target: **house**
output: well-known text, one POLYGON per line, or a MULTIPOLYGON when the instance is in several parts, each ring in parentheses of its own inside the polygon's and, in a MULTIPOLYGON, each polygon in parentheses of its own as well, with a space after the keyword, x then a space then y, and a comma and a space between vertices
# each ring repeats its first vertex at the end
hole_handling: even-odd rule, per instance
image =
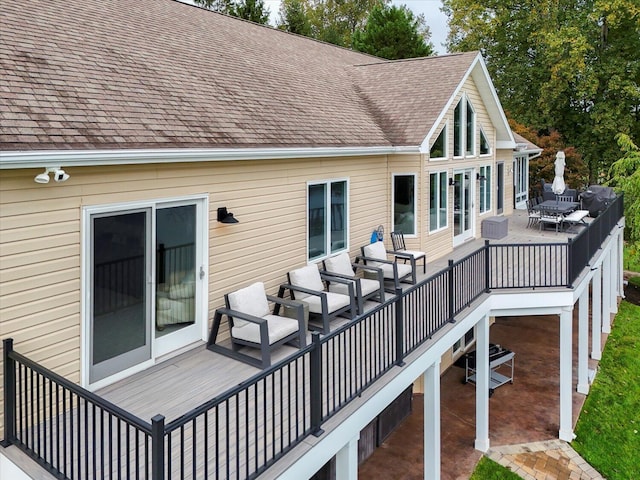
MULTIPOLYGON (((2 19, 0 165, 0 333, 4 343, 2 404, 4 444, 0 467, 14 473, 15 449, 25 450, 46 469, 67 478, 97 478, 106 471, 158 479, 185 476, 183 468, 199 479, 215 468, 220 477, 308 478, 335 456, 339 478, 354 478, 359 431, 415 381, 425 392, 425 478, 439 478, 439 370, 454 361, 451 348, 471 331, 478 346, 479 366, 487 356, 490 317, 505 314, 558 314, 563 328, 560 341, 565 348, 574 304, 579 300, 581 320, 590 308, 596 328, 607 328, 621 290, 622 201, 618 201, 573 243, 553 244, 554 252, 544 264, 518 265, 505 246, 486 246, 428 278, 360 319, 384 323, 387 342, 377 365, 358 357, 364 376, 352 390, 328 392, 316 374, 286 377, 280 367, 264 372, 290 396, 271 397, 259 415, 257 398, 266 398, 267 387, 249 401, 245 382, 263 382, 257 370, 236 378, 240 367, 202 348, 214 310, 222 305, 224 294, 259 279, 274 294, 289 270, 346 251, 353 259, 380 224, 386 232, 402 229, 409 247, 427 252, 430 259, 445 258, 482 235, 482 221, 514 213, 514 158, 534 152, 535 145, 519 151, 481 56, 475 52, 401 61, 387 61, 169 0, 144 0, 126 3, 70 0, 33 3, 20 0, 4 5, 2 19), (158 373, 155 384, 136 388, 139 403, 159 401, 184 409, 166 422, 100 399, 117 394, 123 382, 193 351, 190 375, 220 375, 219 391, 201 402, 216 411, 208 418, 187 390, 165 394, 180 381, 158 373), (495 279, 501 262, 511 271, 536 271, 554 274, 495 279), (406 298, 421 307, 391 315, 406 298), (321 388, 324 403, 310 400, 308 388, 321 388), (187 425, 175 423, 186 413, 195 415, 187 425), (305 395, 292 398, 297 379, 305 395), (260 430, 264 417, 274 419, 260 430)), ((488 449, 488 368, 478 368, 476 448, 488 449)), ((571 354, 561 358, 560 439, 571 439, 571 354)), ((287 366, 306 372, 317 345, 287 366)), ((588 391, 582 346, 577 388, 588 391)), ((347 383, 337 361, 331 368, 339 386, 347 383)))

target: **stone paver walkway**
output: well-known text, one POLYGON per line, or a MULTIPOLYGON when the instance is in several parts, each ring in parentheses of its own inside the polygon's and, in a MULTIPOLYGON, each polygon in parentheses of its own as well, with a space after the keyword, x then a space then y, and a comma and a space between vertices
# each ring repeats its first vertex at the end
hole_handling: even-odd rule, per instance
POLYGON ((551 440, 538 442, 504 446, 492 448, 486 453, 489 458, 504 466, 526 480, 603 480, 602 476, 592 467, 567 443, 560 440, 551 440))

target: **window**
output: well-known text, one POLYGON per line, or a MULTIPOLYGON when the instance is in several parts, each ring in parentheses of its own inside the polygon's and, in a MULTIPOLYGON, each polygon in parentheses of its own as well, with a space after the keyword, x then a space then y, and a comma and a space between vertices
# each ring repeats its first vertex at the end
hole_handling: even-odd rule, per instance
POLYGON ((430 216, 429 231, 435 231, 447 226, 447 196, 448 192, 447 187, 447 173, 445 172, 430 173, 430 216))
POLYGON ((342 180, 308 184, 308 261, 317 260, 347 249, 347 214, 347 180, 342 180))
POLYGON ((464 337, 461 338, 455 342, 452 348, 452 351, 454 355, 462 350, 467 348, 474 342, 475 338, 475 326, 465 333, 464 337))
POLYGON ((462 105, 463 101, 461 99, 455 108, 454 113, 454 156, 457 157, 462 156, 463 148, 463 135, 462 124, 463 120, 462 118, 463 114, 462 105))
POLYGON ((438 136, 436 140, 432 146, 430 152, 430 159, 445 158, 447 157, 446 147, 447 141, 446 143, 447 136, 446 132, 447 128, 445 125, 438 136))
POLYGON ((479 171, 480 185, 479 192, 480 190, 480 214, 491 210, 491 200, 492 178, 492 170, 490 165, 485 166, 481 166, 479 171))
POLYGON ((473 156, 475 153, 475 145, 476 141, 475 136, 475 113, 471 104, 467 99, 466 106, 466 154, 469 156, 473 156))
POLYGON ((401 231, 405 234, 416 235, 416 227, 415 223, 416 215, 415 186, 416 178, 415 174, 408 174, 404 175, 393 175, 393 231, 401 231))
POLYGON ((480 133, 480 155, 487 155, 491 153, 490 147, 484 131, 481 128, 480 133))
POLYGON ((463 156, 463 152, 468 156, 475 156, 476 147, 475 124, 475 112, 469 100, 465 97, 462 97, 454 109, 454 157, 459 157, 463 156))

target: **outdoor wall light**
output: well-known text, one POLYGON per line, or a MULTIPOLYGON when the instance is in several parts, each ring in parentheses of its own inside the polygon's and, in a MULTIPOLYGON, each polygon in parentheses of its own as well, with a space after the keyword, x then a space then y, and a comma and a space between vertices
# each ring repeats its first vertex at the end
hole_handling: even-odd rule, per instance
POLYGON ((482 182, 486 181, 486 176, 482 175, 481 176, 478 172, 476 175, 476 177, 478 181, 482 181, 482 182))
POLYGON ((449 186, 453 186, 455 185, 455 181, 453 177, 450 177, 449 180, 449 186))
POLYGON ((49 183, 50 179, 49 174, 53 172, 53 177, 56 182, 63 182, 69 179, 70 177, 62 168, 58 167, 47 167, 44 172, 37 175, 34 179, 35 182, 41 184, 45 184, 49 183))
POLYGON ((219 207, 217 210, 217 221, 219 222, 228 224, 239 223, 239 222, 233 215, 233 213, 229 212, 228 212, 226 207, 219 207))

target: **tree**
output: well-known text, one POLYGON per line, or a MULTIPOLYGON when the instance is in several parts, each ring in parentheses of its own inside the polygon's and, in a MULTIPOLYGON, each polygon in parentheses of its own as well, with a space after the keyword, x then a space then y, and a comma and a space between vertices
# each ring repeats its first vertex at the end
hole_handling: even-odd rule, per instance
POLYGON ((433 45, 427 43, 430 33, 424 22, 424 17, 414 17, 413 13, 404 5, 400 7, 384 5, 376 5, 371 12, 364 29, 356 32, 353 36, 353 49, 387 59, 397 59, 427 56, 433 54, 433 45))
POLYGON ((293 33, 305 36, 311 36, 311 23, 307 11, 308 6, 304 0, 283 0, 280 6, 279 15, 278 28, 293 33))
POLYGON ((627 134, 617 134, 616 139, 623 156, 613 163, 609 172, 610 179, 607 183, 615 188, 616 192, 624 192, 625 221, 626 223, 625 234, 628 245, 629 252, 636 257, 637 261, 640 261, 640 149, 627 134))
POLYGON ((201 6, 210 10, 226 14, 228 15, 233 2, 233 0, 193 0, 194 4, 201 6))
POLYGON ((264 24, 268 24, 270 12, 265 6, 263 0, 193 0, 195 4, 217 12, 230 15, 257 23, 264 24))
POLYGON ((265 7, 263 0, 238 0, 233 2, 229 10, 229 14, 233 16, 264 25, 268 24, 270 13, 269 9, 265 7))
POLYGON ((481 50, 503 105, 517 121, 532 126, 541 131, 560 131, 568 144, 574 145, 588 163, 591 183, 595 183, 617 157, 619 150, 614 139, 616 133, 621 132, 633 138, 640 138, 640 9, 637 0, 488 0, 481 2, 473 0, 445 0, 443 9, 449 17, 450 34, 448 44, 449 51, 481 50))

